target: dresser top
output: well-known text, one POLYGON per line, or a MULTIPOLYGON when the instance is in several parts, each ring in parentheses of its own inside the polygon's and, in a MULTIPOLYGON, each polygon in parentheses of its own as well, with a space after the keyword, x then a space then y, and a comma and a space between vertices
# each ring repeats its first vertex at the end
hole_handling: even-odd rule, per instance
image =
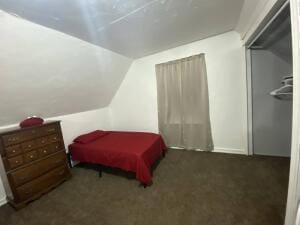
POLYGON ((6 134, 20 131, 24 131, 40 127, 51 124, 57 123, 61 122, 57 120, 53 120, 51 121, 44 121, 44 123, 40 125, 31 126, 31 127, 22 128, 19 126, 15 126, 7 128, 1 129, 0 130, 0 135, 2 135, 6 134))

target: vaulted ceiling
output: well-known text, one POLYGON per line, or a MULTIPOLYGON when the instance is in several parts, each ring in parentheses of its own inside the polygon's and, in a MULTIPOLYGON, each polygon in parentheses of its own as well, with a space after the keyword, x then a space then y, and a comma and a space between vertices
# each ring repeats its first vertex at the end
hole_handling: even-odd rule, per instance
POLYGON ((0 8, 6 11, 17 15, 38 24, 58 30, 67 34, 108 49, 128 57, 137 58, 165 50, 172 47, 176 47, 187 43, 232 30, 236 27, 244 0, 84 0, 33 0, 29 1, 19 0, 0 0, 0 8))
POLYGON ((20 0, 0 0, 0 74, 1 78, 0 87, 0 126, 16 123, 28 116, 37 115, 45 118, 107 107, 116 93, 134 58, 137 58, 178 46, 234 29, 237 23, 244 0, 32 0, 28 1, 20 0))

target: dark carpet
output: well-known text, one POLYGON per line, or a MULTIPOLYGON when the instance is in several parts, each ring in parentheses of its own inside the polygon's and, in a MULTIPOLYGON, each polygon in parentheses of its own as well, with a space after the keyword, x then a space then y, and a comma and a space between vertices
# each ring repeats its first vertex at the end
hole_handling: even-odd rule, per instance
POLYGON ((282 225, 284 220, 285 206, 288 181, 289 159, 276 157, 263 157, 257 156, 251 157, 236 155, 173 150, 169 150, 165 157, 158 165, 154 171, 153 185, 145 189, 139 186, 137 181, 115 173, 104 173, 102 178, 98 177, 97 171, 78 167, 72 169, 73 178, 55 189, 50 193, 31 203, 25 208, 19 211, 14 211, 10 206, 6 205, 0 208, 0 224, 11 225, 96 225, 222 225, 282 225))

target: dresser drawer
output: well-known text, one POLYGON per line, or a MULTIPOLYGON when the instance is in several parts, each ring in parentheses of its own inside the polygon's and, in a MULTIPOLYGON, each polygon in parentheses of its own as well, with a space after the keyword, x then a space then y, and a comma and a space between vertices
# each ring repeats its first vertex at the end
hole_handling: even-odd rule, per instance
POLYGON ((23 133, 25 140, 28 140, 33 139, 40 136, 41 135, 39 131, 42 128, 35 127, 33 127, 25 131, 23 131, 23 133))
POLYGON ((40 136, 41 135, 38 130, 42 128, 33 128, 26 130, 22 130, 13 134, 5 135, 2 137, 5 146, 8 146, 20 143, 26 141, 28 141, 40 136))
POLYGON ((18 144, 22 142, 31 140, 36 138, 45 136, 57 133, 61 132, 60 131, 60 127, 58 123, 56 124, 57 123, 48 125, 43 126, 39 126, 30 128, 23 129, 25 130, 20 129, 18 132, 11 134, 7 134, 2 136, 4 146, 8 146, 18 144))
POLYGON ((58 151, 63 150, 64 150, 64 147, 62 143, 61 142, 58 142, 51 144, 40 148, 39 151, 39 155, 41 158, 58 151))
POLYGON ((7 147, 5 148, 6 156, 10 158, 11 157, 18 155, 22 153, 22 149, 21 145, 13 145, 15 146, 7 147))
POLYGON ((56 133, 58 133, 60 129, 60 126, 57 124, 50 124, 52 125, 48 125, 39 127, 35 127, 28 129, 30 130, 22 131, 25 133, 24 135, 27 140, 33 139, 49 135, 56 133))
POLYGON ((44 191, 48 188, 59 183, 60 182, 70 176, 68 169, 65 164, 62 166, 57 168, 39 177, 34 180, 23 185, 17 188, 16 189, 19 201, 23 201, 31 197, 36 194, 42 193, 44 191))
POLYGON ((6 159, 6 165, 8 168, 9 169, 13 169, 23 165, 24 163, 23 156, 21 155, 19 156, 18 156, 6 159))
POLYGON ((61 141, 60 136, 59 134, 55 134, 48 136, 37 139, 37 144, 39 147, 43 147, 43 146, 59 141, 60 139, 61 141))
POLYGON ((41 147, 47 145, 47 142, 48 138, 47 137, 43 137, 38 139, 37 138, 36 142, 39 147, 41 147))
POLYGON ((59 133, 60 129, 60 125, 59 127, 58 124, 51 124, 53 125, 48 125, 44 127, 41 128, 41 132, 43 135, 44 136, 50 135, 55 133, 59 133))
POLYGON ((60 139, 61 141, 60 136, 59 134, 54 134, 50 136, 48 136, 48 143, 53 143, 59 141, 60 139))
POLYGON ((24 135, 26 135, 22 132, 16 132, 18 133, 3 135, 2 138, 4 146, 8 146, 17 144, 25 140, 26 139, 24 135))
POLYGON ((26 152, 31 150, 37 148, 37 146, 36 141, 32 140, 33 141, 28 141, 21 144, 23 151, 26 152))
POLYGON ((23 155, 23 159, 25 163, 28 163, 38 159, 39 157, 38 150, 36 150, 28 152, 23 155))
POLYGON ((66 159, 65 152, 61 151, 48 158, 45 159, 37 162, 27 167, 20 169, 9 174, 8 174, 10 181, 14 183, 15 186, 19 186, 35 178, 40 176, 45 173, 59 166, 67 164, 66 163, 66 159))

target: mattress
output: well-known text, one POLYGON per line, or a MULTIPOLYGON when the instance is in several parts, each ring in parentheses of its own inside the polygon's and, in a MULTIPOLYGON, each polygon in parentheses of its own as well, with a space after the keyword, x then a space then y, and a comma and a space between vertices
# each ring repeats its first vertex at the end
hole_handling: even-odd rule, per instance
POLYGON ((160 157, 166 149, 166 146, 161 136, 153 133, 137 132, 131 132, 109 131, 107 134, 86 144, 76 143, 69 145, 69 150, 73 160, 81 162, 105 165, 106 166, 118 168, 128 171, 134 172, 136 174, 136 178, 144 184, 148 184, 152 181, 151 168, 155 161, 160 158, 160 157))

